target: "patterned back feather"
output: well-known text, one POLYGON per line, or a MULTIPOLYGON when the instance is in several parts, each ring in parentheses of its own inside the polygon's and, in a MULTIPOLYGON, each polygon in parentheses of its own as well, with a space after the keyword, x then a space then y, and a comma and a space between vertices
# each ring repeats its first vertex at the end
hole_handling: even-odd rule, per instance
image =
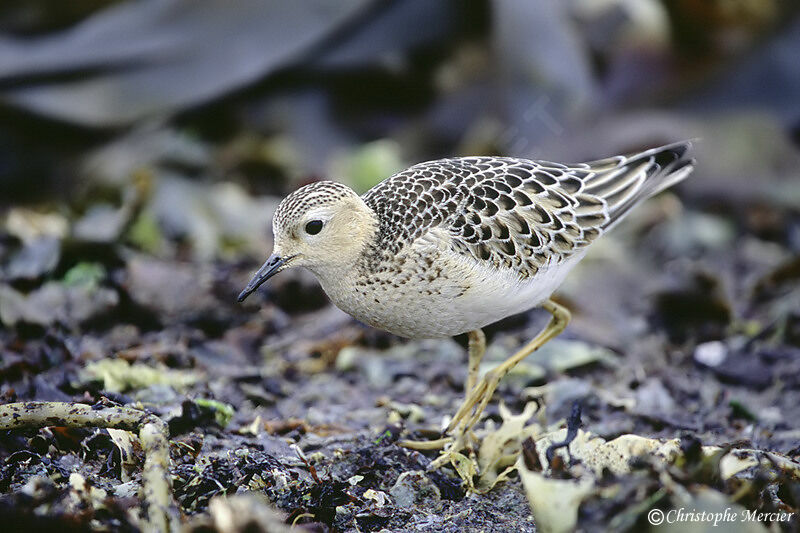
POLYGON ((685 141, 628 155, 572 165, 504 157, 470 157, 443 159, 417 164, 379 183, 363 196, 364 202, 377 213, 380 228, 369 258, 376 263, 397 254, 401 249, 434 228, 441 228, 448 232, 453 250, 494 266, 514 269, 522 279, 529 277, 546 265, 560 262, 581 251, 590 243, 617 223, 638 203, 684 179, 692 170, 694 161, 686 157, 692 143, 685 141))

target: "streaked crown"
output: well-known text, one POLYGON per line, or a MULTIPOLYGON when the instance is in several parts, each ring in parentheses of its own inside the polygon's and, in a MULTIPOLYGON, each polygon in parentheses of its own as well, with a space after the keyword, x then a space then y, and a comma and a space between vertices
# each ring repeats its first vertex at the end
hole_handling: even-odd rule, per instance
POLYGON ((357 195, 352 189, 345 185, 331 181, 320 181, 303 186, 289 195, 280 203, 273 217, 273 227, 288 227, 298 222, 312 208, 335 204, 343 198, 357 195))

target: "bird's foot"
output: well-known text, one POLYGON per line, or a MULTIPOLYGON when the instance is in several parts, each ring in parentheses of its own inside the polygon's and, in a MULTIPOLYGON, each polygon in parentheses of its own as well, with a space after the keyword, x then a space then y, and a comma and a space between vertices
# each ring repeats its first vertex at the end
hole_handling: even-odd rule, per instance
POLYGON ((404 447, 417 450, 442 450, 441 455, 428 466, 428 470, 434 470, 449 464, 453 466, 459 474, 465 481, 477 472, 477 463, 462 452, 479 442, 472 429, 478 423, 485 408, 492 396, 502 375, 496 371, 491 371, 472 388, 457 412, 442 434, 446 435, 439 439, 427 441, 415 441, 405 440, 397 443, 404 447))
POLYGON ((462 452, 472 443, 477 442, 477 438, 470 430, 467 434, 461 426, 458 431, 452 436, 445 436, 441 438, 433 440, 399 440, 397 445, 410 449, 421 451, 442 450, 441 455, 428 466, 428 470, 435 470, 447 464, 451 464, 454 466, 463 462, 465 457, 462 452))
POLYGON ((500 377, 491 372, 472 388, 454 417, 450 422, 443 433, 445 436, 439 439, 430 441, 400 441, 400 445, 409 448, 419 450, 442 450, 441 455, 428 466, 428 470, 434 470, 448 464, 454 466, 460 473, 465 472, 470 469, 465 467, 465 461, 471 461, 461 452, 479 441, 471 429, 476 425, 495 390, 500 377))
POLYGON ((467 459, 463 453, 468 444, 470 437, 475 438, 471 432, 463 432, 460 427, 459 430, 454 437, 449 437, 450 444, 443 447, 442 451, 438 458, 433 461, 427 468, 428 472, 449 464, 455 467, 460 474, 462 468, 459 467, 467 459))

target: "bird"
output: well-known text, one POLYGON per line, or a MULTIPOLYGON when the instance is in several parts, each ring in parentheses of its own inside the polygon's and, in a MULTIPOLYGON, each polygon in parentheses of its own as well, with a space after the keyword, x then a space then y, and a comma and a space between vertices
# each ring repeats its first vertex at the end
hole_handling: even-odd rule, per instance
POLYGON ((577 164, 494 156, 454 157, 419 163, 388 177, 361 195, 343 183, 316 181, 297 189, 282 200, 273 215, 274 250, 237 298, 240 303, 269 279, 288 268, 303 267, 312 272, 333 304, 363 323, 410 339, 451 337, 468 334, 468 371, 466 396, 439 439, 425 442, 403 441, 408 448, 444 450, 433 466, 440 466, 469 444, 471 432, 503 377, 522 360, 563 331, 570 320, 570 311, 551 297, 573 267, 584 257, 591 244, 621 221, 636 205, 685 179, 695 167, 691 141, 681 141, 654 148, 577 164), (507 317, 540 307, 551 314, 550 321, 536 337, 479 379, 478 369, 487 345, 481 328, 507 317))

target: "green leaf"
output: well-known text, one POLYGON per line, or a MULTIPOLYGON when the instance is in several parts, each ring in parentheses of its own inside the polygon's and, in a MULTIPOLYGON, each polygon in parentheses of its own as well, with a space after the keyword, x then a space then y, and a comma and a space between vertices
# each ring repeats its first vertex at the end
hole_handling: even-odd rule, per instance
POLYGON ((222 427, 226 427, 234 415, 234 409, 231 405, 212 399, 199 398, 194 400, 197 405, 215 410, 215 421, 222 427))
POLYGON ((70 287, 83 286, 92 288, 99 285, 101 281, 105 278, 107 273, 105 268, 102 264, 87 262, 80 262, 68 270, 63 279, 63 284, 70 287))

